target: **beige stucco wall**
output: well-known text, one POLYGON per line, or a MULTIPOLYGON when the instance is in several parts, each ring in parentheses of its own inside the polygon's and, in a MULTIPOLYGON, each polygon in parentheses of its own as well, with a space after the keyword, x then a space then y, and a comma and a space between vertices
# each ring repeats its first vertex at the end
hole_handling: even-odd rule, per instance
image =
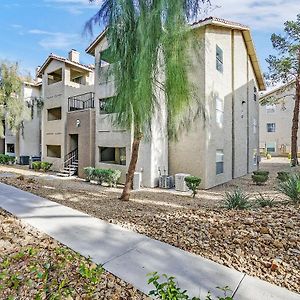
MULTIPOLYGON (((260 146, 262 148, 269 143, 276 143, 276 152, 270 154, 275 155, 285 155, 291 151, 291 135, 292 121, 294 104, 295 86, 290 86, 287 90, 275 93, 273 96, 277 98, 284 98, 284 104, 281 100, 280 103, 275 106, 275 112, 271 113, 267 113, 266 106, 260 106, 260 146), (267 132, 267 123, 275 123, 275 132, 267 132), (286 148, 285 154, 281 149, 286 148)), ((299 150, 300 138, 300 131, 298 134, 298 148, 299 150)))
POLYGON ((69 77, 71 68, 61 61, 52 60, 45 70, 43 77, 43 89, 44 107, 42 115, 42 159, 49 162, 53 163, 52 169, 57 171, 61 170, 65 155, 68 153, 67 144, 67 137, 66 128, 68 108, 68 98, 72 96, 94 91, 93 80, 93 76, 86 72, 86 76, 90 76, 86 79, 86 85, 70 82, 69 77), (47 74, 60 68, 62 68, 63 77, 61 82, 56 83, 49 85, 47 83, 47 74), (47 121, 47 110, 56 107, 62 107, 62 116, 61 120, 47 121), (53 158, 47 156, 47 145, 61 145, 61 158, 53 158))

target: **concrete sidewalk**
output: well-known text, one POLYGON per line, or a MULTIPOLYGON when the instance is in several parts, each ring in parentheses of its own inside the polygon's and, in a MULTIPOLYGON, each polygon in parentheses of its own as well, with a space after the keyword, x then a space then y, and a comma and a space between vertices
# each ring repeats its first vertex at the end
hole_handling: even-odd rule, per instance
POLYGON ((209 290, 213 296, 221 296, 220 290, 215 287, 229 286, 234 294, 234 299, 243 300, 300 300, 300 295, 244 274, 193 254, 183 251, 168 244, 157 241, 93 217, 73 209, 6 185, 0 183, 0 206, 24 221, 76 251, 85 256, 90 256, 95 263, 102 264, 105 269, 147 294, 152 287, 147 285, 147 273, 155 271, 175 276, 181 288, 188 290, 191 296, 205 297, 209 290))

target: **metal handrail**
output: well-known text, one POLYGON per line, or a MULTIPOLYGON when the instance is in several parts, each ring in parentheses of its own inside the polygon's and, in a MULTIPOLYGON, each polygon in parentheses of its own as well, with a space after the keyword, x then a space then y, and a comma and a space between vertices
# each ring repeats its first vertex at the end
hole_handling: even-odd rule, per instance
MULTIPOLYGON (((73 150, 66 155, 64 159, 63 165, 63 169, 67 168, 73 163, 77 160, 78 160, 78 148, 77 148, 73 150)), ((70 168, 69 169, 69 175, 71 175, 70 168)))
POLYGON ((87 109, 91 108, 95 108, 94 98, 94 94, 93 92, 89 92, 89 93, 80 94, 75 96, 72 96, 68 98, 68 112, 73 111, 87 109))

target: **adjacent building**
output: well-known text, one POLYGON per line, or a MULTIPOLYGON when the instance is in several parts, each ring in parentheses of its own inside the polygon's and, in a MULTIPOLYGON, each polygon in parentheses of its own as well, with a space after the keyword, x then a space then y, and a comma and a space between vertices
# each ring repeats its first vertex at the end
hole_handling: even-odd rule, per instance
MULTIPOLYGON (((260 106, 260 150, 265 153, 267 152, 274 156, 287 156, 291 151, 291 134, 294 103, 294 98, 296 93, 295 83, 291 82, 272 90, 261 97, 261 103, 269 102, 275 104, 266 104, 260 106)), ((298 133, 298 141, 300 141, 300 133, 298 133)), ((299 152, 299 145, 298 150, 299 152)))

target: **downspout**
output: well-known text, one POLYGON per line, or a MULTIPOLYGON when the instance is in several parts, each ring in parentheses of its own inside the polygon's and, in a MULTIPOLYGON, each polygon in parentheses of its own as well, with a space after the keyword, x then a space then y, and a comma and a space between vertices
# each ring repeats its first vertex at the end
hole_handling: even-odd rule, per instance
POLYGON ((250 151, 249 146, 250 148, 250 128, 249 123, 250 119, 249 108, 249 66, 248 51, 246 54, 247 64, 246 69, 247 67, 247 175, 250 171, 249 164, 249 159, 250 151))
POLYGON ((234 46, 234 30, 231 30, 231 66, 232 78, 231 82, 232 86, 231 85, 232 93, 232 129, 231 127, 232 133, 232 179, 234 179, 235 175, 235 104, 234 83, 235 79, 234 72, 234 53, 235 55, 234 46))

